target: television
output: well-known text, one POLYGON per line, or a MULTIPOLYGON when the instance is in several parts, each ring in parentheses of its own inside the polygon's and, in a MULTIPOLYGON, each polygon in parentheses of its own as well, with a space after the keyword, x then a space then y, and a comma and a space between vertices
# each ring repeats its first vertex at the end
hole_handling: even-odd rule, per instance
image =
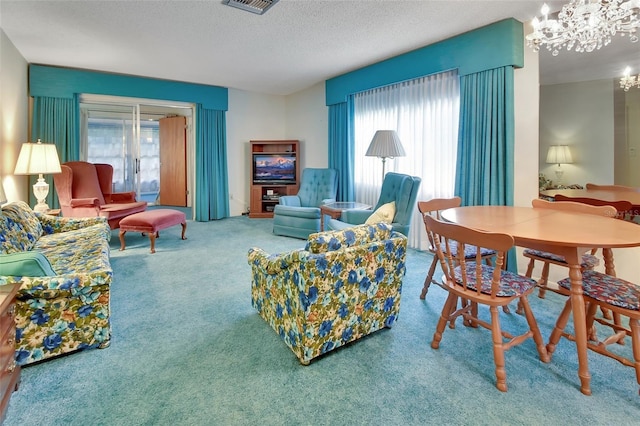
POLYGON ((253 156, 253 184, 296 184, 296 153, 282 154, 255 153, 253 156))

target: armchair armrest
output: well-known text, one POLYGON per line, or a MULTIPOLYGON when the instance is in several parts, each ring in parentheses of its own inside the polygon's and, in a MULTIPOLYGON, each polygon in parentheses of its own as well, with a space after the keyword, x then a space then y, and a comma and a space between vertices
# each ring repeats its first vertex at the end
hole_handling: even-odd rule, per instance
POLYGON ((108 227, 107 219, 103 217, 73 218, 74 217, 57 217, 51 216, 37 212, 35 213, 43 228, 43 232, 46 234, 51 234, 75 230, 98 224, 103 224, 108 227))
POLYGON ((291 265, 306 260, 310 253, 302 249, 295 250, 286 253, 270 254, 259 248, 254 247, 249 249, 248 254, 248 263, 256 267, 266 273, 270 275, 276 274, 286 269, 291 265))
POLYGON ((286 195, 288 196, 283 196, 279 197, 279 204, 282 205, 294 207, 301 207, 301 203, 300 198, 296 195, 286 195))
POLYGON ((72 208, 83 207, 94 207, 99 210, 100 205, 98 199, 96 198, 76 198, 70 200, 70 204, 69 204, 72 208))

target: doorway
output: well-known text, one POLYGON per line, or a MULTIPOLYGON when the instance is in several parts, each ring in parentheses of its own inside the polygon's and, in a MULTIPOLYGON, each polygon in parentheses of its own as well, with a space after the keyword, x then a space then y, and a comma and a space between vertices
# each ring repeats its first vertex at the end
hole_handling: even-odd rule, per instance
POLYGON ((81 159, 91 162, 111 164, 114 168, 113 192, 134 191, 138 200, 146 201, 151 205, 163 205, 183 207, 192 207, 194 203, 192 193, 195 136, 192 131, 193 127, 194 106, 189 104, 181 105, 161 101, 123 98, 108 96, 82 95, 80 105, 81 129, 81 159))

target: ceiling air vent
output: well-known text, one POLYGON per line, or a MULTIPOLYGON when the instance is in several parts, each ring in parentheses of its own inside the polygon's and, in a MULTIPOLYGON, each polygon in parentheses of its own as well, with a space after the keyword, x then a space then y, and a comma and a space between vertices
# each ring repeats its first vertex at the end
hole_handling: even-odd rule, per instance
POLYGON ((279 0, 223 0, 222 3, 227 5, 233 7, 257 14, 262 15, 274 5, 279 0))

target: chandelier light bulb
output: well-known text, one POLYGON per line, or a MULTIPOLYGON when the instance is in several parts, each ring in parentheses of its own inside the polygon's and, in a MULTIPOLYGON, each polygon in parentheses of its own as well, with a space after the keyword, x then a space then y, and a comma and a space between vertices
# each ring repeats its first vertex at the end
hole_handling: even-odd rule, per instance
POLYGON ((563 49, 579 52, 592 52, 610 44, 612 37, 617 34, 624 36, 628 35, 631 42, 638 42, 637 30, 640 25, 640 0, 572 0, 561 8, 558 12, 550 13, 549 7, 545 2, 541 9, 542 18, 537 17, 532 20, 533 32, 526 36, 527 45, 537 52, 542 44, 555 56, 563 49))

